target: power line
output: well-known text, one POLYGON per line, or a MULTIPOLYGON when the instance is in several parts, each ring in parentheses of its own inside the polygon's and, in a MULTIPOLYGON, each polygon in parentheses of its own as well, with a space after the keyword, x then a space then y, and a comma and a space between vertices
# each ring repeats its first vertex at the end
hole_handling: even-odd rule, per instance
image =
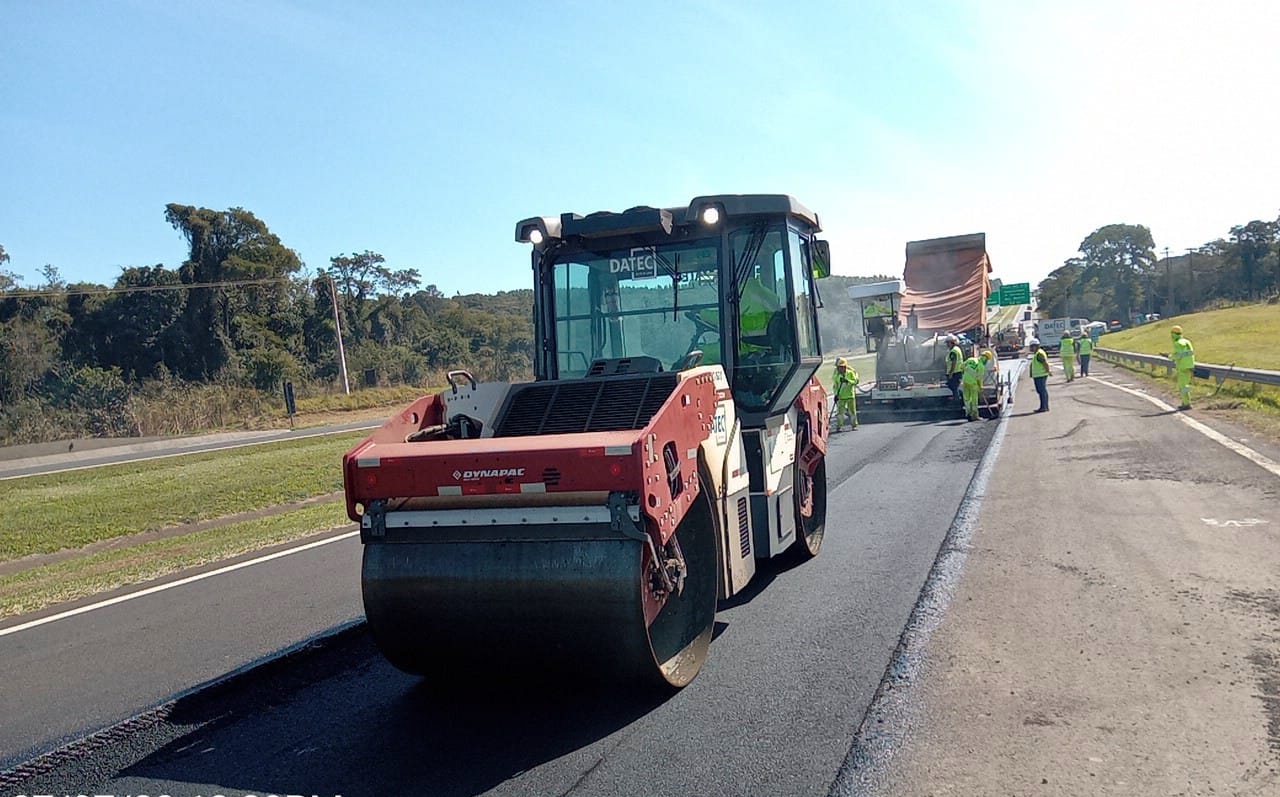
POLYGON ((280 284, 289 282, 291 278, 286 277, 195 283, 182 283, 170 285, 130 286, 115 288, 103 288, 64 290, 36 290, 32 289, 0 292, 0 298, 32 298, 56 296, 83 296, 172 291, 195 289, 280 284))

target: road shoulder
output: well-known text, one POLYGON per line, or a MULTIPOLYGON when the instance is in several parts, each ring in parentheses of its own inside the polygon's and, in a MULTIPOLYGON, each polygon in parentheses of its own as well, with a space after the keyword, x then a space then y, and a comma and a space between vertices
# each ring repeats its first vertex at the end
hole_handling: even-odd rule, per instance
POLYGON ((1141 400, 1087 379, 1069 385, 1053 380, 1051 413, 1037 416, 1018 406, 991 479, 962 576, 946 618, 930 640, 913 693, 916 717, 880 781, 884 794, 1272 794, 1280 788, 1280 595, 1274 576, 1280 557, 1280 480, 1141 400))

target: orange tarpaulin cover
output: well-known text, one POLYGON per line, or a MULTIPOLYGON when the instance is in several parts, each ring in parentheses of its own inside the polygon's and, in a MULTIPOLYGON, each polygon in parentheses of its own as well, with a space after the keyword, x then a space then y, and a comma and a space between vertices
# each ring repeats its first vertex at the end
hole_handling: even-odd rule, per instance
POLYGON ((913 308, 916 315, 916 325, 921 332, 960 332, 985 324, 986 300, 989 293, 988 275, 991 266, 985 247, 985 233, 978 234, 911 242, 907 243, 904 276, 905 288, 900 307, 901 322, 905 327, 913 308))

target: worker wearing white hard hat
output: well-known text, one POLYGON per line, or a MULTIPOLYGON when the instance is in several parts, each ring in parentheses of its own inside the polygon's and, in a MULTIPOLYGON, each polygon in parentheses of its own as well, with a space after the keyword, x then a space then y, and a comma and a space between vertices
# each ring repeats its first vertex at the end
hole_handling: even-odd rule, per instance
POLYGON ((1047 356, 1041 347, 1038 339, 1033 337, 1027 343, 1030 350, 1030 370, 1038 397, 1040 406, 1035 412, 1040 413, 1049 411, 1049 400, 1047 383, 1050 372, 1050 366, 1047 356))
POLYGON ((964 354, 959 344, 959 339, 955 334, 946 335, 945 342, 948 348, 945 373, 948 387, 951 391, 954 399, 958 402, 962 402, 961 385, 964 362, 964 354))
POLYGON ((1089 374, 1089 368, 1095 342, 1091 335, 1087 334, 1078 339, 1078 356, 1080 376, 1086 378, 1089 374))

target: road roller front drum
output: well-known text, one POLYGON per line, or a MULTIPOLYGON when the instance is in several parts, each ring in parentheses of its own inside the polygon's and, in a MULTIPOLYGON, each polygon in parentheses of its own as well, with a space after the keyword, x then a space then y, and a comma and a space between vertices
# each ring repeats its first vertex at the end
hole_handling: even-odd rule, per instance
POLYGON ((668 544, 656 549, 637 525, 619 530, 616 522, 584 522, 456 529, 402 528, 394 537, 365 544, 361 587, 369 629, 382 653, 398 669, 435 679, 483 676, 507 680, 541 676, 578 681, 648 682, 671 687, 685 686, 698 673, 707 655, 716 613, 717 521, 705 478, 700 493, 668 544))

